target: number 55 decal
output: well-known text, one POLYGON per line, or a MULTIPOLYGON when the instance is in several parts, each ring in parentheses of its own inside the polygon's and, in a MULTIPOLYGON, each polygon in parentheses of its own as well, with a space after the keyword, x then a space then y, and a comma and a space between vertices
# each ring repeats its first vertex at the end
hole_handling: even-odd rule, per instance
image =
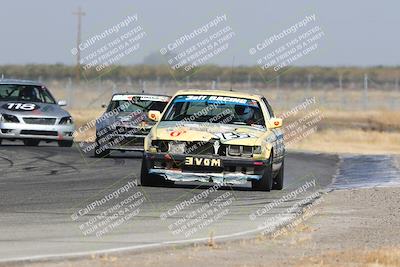
POLYGON ((17 110, 30 111, 34 110, 38 108, 38 106, 32 103, 9 103, 7 104, 6 105, 8 110, 17 110))

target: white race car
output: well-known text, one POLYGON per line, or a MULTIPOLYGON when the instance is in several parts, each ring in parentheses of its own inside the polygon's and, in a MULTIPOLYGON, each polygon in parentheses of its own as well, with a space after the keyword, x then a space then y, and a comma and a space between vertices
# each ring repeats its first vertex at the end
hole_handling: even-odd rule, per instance
POLYGON ((37 146, 40 141, 51 142, 57 142, 60 147, 71 147, 73 143, 74 124, 71 115, 60 107, 66 105, 66 101, 61 101, 57 102, 46 87, 41 83, 32 81, 14 80, 0 80, 0 145, 3 140, 11 140, 9 141, 22 140, 26 146, 37 146))
POLYGON ((170 97, 165 95, 139 94, 123 93, 125 94, 114 94, 108 106, 106 112, 96 121, 96 146, 94 150, 95 157, 104 157, 108 156, 111 150, 128 151, 143 151, 143 145, 145 136, 149 133, 155 122, 148 118, 148 110, 155 110, 162 112, 169 101, 170 97))

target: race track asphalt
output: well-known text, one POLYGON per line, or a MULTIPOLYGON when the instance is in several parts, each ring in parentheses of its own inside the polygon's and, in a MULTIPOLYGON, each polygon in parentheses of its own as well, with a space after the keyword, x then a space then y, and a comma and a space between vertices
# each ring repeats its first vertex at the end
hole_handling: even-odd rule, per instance
POLYGON ((110 158, 98 159, 82 154, 77 144, 72 148, 60 148, 54 145, 43 144, 38 147, 27 147, 17 144, 4 142, 0 149, 0 261, 47 258, 69 255, 83 255, 99 251, 111 251, 121 249, 140 249, 178 243, 207 240, 210 236, 229 239, 249 236, 257 234, 268 219, 287 217, 297 209, 287 210, 316 192, 327 190, 332 183, 332 178, 337 172, 338 157, 334 155, 288 152, 285 163, 285 188, 281 191, 261 192, 251 191, 248 186, 232 187, 228 186, 212 192, 210 185, 188 184, 178 184, 168 187, 151 187, 133 186, 138 180, 140 172, 140 154, 115 152, 110 158), (106 197, 129 183, 131 187, 124 192, 119 191, 119 197, 103 201, 106 197), (97 201, 103 202, 86 214, 81 213, 88 205, 97 201), (287 195, 308 184, 306 189, 288 199, 287 195), (266 208, 269 203, 279 200, 285 196, 286 200, 271 208, 266 208), (187 205, 177 212, 182 202, 187 205), (315 186, 309 185, 315 179, 315 186), (211 201, 212 206, 204 206, 211 201))

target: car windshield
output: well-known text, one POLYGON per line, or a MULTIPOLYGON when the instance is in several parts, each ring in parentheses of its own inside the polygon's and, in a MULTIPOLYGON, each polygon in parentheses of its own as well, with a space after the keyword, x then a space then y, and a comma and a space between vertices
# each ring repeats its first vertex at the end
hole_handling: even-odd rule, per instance
POLYGON ((257 100, 232 97, 227 97, 208 95, 180 95, 175 98, 169 106, 162 120, 165 121, 185 121, 217 123, 248 125, 257 125, 264 126, 265 124, 262 111, 257 100))
POLYGON ((146 96, 127 96, 124 95, 120 96, 114 96, 108 108, 108 111, 114 110, 118 110, 122 112, 147 112, 150 110, 156 110, 162 112, 167 104, 169 99, 168 97, 146 96))
POLYGON ((2 84, 0 87, 0 101, 22 101, 37 102, 42 103, 55 104, 55 100, 50 93, 44 86, 30 85, 8 84, 2 84))

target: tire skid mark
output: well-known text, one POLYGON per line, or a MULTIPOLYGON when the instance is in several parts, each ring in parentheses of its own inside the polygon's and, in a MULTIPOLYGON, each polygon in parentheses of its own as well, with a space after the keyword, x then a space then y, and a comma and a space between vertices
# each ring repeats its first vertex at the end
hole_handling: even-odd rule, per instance
POLYGON ((25 176, 28 171, 32 176, 45 175, 52 175, 56 170, 58 174, 63 174, 80 172, 78 171, 80 170, 69 163, 59 162, 49 158, 59 155, 56 152, 44 150, 41 149, 37 151, 30 149, 23 149, 23 153, 19 153, 14 151, 4 151, 7 152, 13 152, 17 153, 18 157, 18 162, 9 167, 13 170, 13 176, 17 177, 20 176, 25 176), (57 164, 58 168, 51 165, 46 164, 46 162, 49 163, 57 164), (50 168, 52 171, 48 172, 50 168), (23 155, 23 157, 20 156, 23 155))
POLYGON ((4 161, 8 162, 9 167, 8 165, 8 167, 11 168, 14 166, 14 162, 10 159, 2 154, 0 154, 0 159, 4 160, 4 161))
POLYGON ((341 157, 339 165, 339 170, 333 181, 331 188, 336 189, 370 188, 372 187, 387 186, 400 185, 400 171, 397 165, 396 160, 393 156, 381 155, 347 155, 341 157))

